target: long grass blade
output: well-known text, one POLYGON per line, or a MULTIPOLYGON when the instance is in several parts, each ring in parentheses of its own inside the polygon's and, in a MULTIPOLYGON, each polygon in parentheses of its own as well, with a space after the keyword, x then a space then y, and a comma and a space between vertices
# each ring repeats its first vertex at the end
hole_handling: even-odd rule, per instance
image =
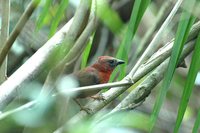
MULTIPOLYGON (((177 66, 178 61, 183 48, 184 44, 185 43, 189 33, 189 31, 191 27, 195 20, 195 18, 188 12, 184 10, 182 13, 178 27, 176 34, 174 45, 173 47, 171 56, 169 64, 167 70, 166 75, 164 78, 162 87, 157 98, 156 102, 154 106, 153 112, 151 116, 151 130, 150 128, 151 132, 155 124, 160 110, 165 98, 170 85, 171 81, 173 77, 174 72, 177 66)), ((192 3, 191 0, 189 4, 191 9, 192 9, 191 3, 192 5, 192 3)), ((185 1, 185 4, 188 4, 188 1, 185 1)), ((194 3, 193 4, 194 6, 194 3)))
POLYGON ((82 55, 81 69, 85 68, 87 64, 89 55, 91 50, 93 40, 94 36, 94 33, 90 38, 88 43, 82 55))
POLYGON ((150 2, 150 0, 136 0, 133 7, 130 20, 128 25, 126 33, 119 48, 116 56, 121 59, 125 60, 126 64, 120 67, 117 68, 119 69, 116 69, 111 77, 111 81, 113 81, 116 74, 116 73, 120 71, 120 76, 119 74, 118 79, 122 79, 125 76, 126 72, 126 66, 128 62, 128 54, 130 50, 132 42, 132 40, 135 34, 142 17, 146 9, 150 2))
POLYGON ((200 107, 198 113, 198 114, 193 128, 192 133, 198 133, 198 131, 200 124, 200 107))
POLYGON ((36 28, 37 26, 37 30, 41 29, 41 28, 44 24, 45 23, 45 19, 48 15, 50 6, 51 6, 51 2, 53 1, 50 0, 46 0, 46 1, 44 5, 43 10, 42 10, 40 15, 37 21, 36 28))
POLYGON ((177 117, 175 126, 174 131, 174 133, 177 133, 178 132, 184 115, 188 104, 188 99, 189 99, 194 86, 196 76, 197 76, 198 71, 200 67, 200 62, 199 58, 200 52, 200 35, 199 33, 198 39, 197 39, 193 55, 190 67, 186 81, 186 82, 182 96, 178 112, 178 116, 177 117))
POLYGON ((120 35, 121 29, 122 29, 124 24, 123 23, 121 19, 117 13, 117 12, 112 9, 108 3, 107 0, 99 0, 101 1, 97 1, 97 14, 98 16, 103 22, 112 32, 118 36, 120 35))
POLYGON ((60 21, 61 21, 62 18, 65 10, 67 9, 68 4, 68 0, 62 0, 60 4, 56 13, 55 17, 52 22, 49 35, 50 37, 55 33, 60 21))

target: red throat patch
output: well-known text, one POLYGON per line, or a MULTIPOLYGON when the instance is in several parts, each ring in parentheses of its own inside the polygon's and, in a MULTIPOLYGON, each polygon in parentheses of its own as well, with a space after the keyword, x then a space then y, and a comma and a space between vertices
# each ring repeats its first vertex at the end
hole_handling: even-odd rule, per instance
POLYGON ((110 71, 108 72, 99 72, 100 78, 101 76, 100 81, 102 83, 107 83, 109 80, 110 76, 112 72, 110 71))

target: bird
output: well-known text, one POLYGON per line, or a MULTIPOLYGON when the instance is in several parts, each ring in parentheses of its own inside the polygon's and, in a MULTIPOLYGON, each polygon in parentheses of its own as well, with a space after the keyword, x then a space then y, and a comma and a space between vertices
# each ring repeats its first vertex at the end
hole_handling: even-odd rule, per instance
MULTIPOLYGON (((79 71, 74 73, 74 76, 76 80, 77 80, 80 87, 92 85, 107 83, 108 82, 113 71, 117 66, 125 63, 125 61, 109 56, 100 56, 95 63, 90 66, 87 67, 79 71)), ((86 90, 78 92, 78 93, 76 96, 76 98, 85 98, 90 97, 96 94, 100 91, 99 89, 95 89, 93 90, 86 90)))

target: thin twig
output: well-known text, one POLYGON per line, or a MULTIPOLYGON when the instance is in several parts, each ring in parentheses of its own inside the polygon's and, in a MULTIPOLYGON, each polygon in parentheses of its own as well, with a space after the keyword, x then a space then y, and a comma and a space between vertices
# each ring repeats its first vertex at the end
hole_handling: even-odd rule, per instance
POLYGON ((163 23, 163 22, 167 17, 171 11, 172 7, 173 6, 172 1, 165 1, 163 5, 159 11, 154 24, 150 28, 145 34, 144 37, 143 36, 140 44, 138 47, 136 52, 133 56, 130 62, 131 64, 135 63, 136 58, 141 55, 141 54, 144 50, 142 49, 146 49, 147 45, 151 42, 152 39, 154 34, 163 23))
MULTIPOLYGON (((139 105, 137 104, 142 104, 148 96, 153 89, 163 78, 166 71, 167 65, 169 62, 169 58, 168 58, 153 71, 150 75, 146 77, 144 81, 141 83, 119 103, 112 111, 105 115, 106 116, 101 117, 101 119, 97 120, 97 123, 103 120, 104 120, 113 114, 117 112, 123 111, 126 110, 130 110, 135 108, 139 105)), ((194 46, 196 40, 192 40, 194 41, 190 41, 184 48, 184 51, 181 56, 179 63, 180 64, 189 53, 193 50, 194 46)))
POLYGON ((134 67, 129 74, 129 77, 133 77, 133 76, 136 72, 140 65, 150 57, 157 49, 159 44, 160 38, 163 32, 168 25, 171 21, 174 16, 179 8, 183 0, 178 0, 171 12, 164 22, 159 30, 156 34, 151 42, 147 48, 139 59, 134 67))
MULTIPOLYGON (((119 105, 114 108, 111 112, 114 112, 121 109, 122 108, 124 108, 130 104, 134 103, 136 104, 141 101, 145 99, 150 93, 153 88, 163 79, 167 66, 168 62, 169 62, 169 58, 168 58, 158 67, 139 85, 130 93, 129 94, 119 105)), ((194 49, 194 46, 196 39, 192 41, 191 41, 184 47, 184 51, 181 56, 181 58, 179 62, 179 64, 182 63, 182 62, 187 55, 194 49)))
POLYGON ((0 120, 1 120, 9 116, 21 111, 29 109, 37 103, 38 103, 36 100, 34 101, 32 101, 17 108, 6 112, 0 114, 0 120))
POLYGON ((90 20, 89 24, 86 27, 83 32, 78 39, 67 55, 64 58, 61 62, 52 69, 48 75, 42 90, 41 95, 42 96, 49 95, 55 87, 55 84, 56 82, 64 71, 66 69, 75 61, 77 60, 80 55, 81 55, 82 51, 86 45, 86 43, 89 37, 94 30, 96 25, 96 21, 95 16, 90 20), (71 63, 68 62, 73 62, 71 63))
POLYGON ((82 91, 91 90, 96 90, 94 89, 99 90, 97 89, 101 90, 105 88, 117 87, 124 86, 129 86, 133 84, 133 83, 125 81, 118 81, 120 82, 107 83, 95 85, 80 87, 76 88, 66 89, 62 91, 57 92, 59 93, 54 94, 54 96, 61 95, 59 94, 64 94, 69 95, 74 93, 74 94, 78 93, 82 91))
MULTIPOLYGON (((121 82, 109 83, 97 85, 85 86, 87 87, 72 88, 72 90, 61 91, 61 92, 52 95, 52 97, 53 97, 65 94, 70 95, 71 93, 75 93, 81 91, 81 90, 92 89, 97 89, 109 87, 114 87, 118 86, 122 87, 125 86, 129 86, 133 84, 134 83, 125 82, 119 81, 121 82)), ((21 106, 13 110, 0 114, 0 118, 2 118, 2 119, 12 114, 23 110, 28 109, 33 106, 37 103, 39 102, 35 100, 21 106)), ((160 82, 158 81, 162 79, 160 78, 154 78, 152 80, 152 76, 161 76, 162 78, 162 70, 161 73, 155 73, 159 70, 155 70, 142 84, 144 84, 145 82, 150 80, 152 82, 148 83, 151 87, 152 85, 151 83, 153 83, 153 86, 156 82, 160 82)), ((190 41, 191 44, 187 44, 182 55, 181 60, 183 60, 192 50, 194 46, 194 41, 190 41)), ((132 95, 139 95, 138 93, 137 92, 138 89, 136 88, 135 91, 130 94, 129 99, 130 97, 136 101, 138 100, 138 103, 140 100, 137 99, 141 99, 141 102, 142 101, 145 95, 140 95, 140 96, 142 97, 136 97, 132 95)), ((165 65, 161 65, 156 69, 159 69, 160 71, 161 67, 163 71, 165 70, 163 66, 166 66, 166 62, 168 61, 165 61, 165 65)), ((145 94, 149 92, 144 92, 146 91, 150 91, 142 87, 143 85, 139 86, 138 88, 140 89, 144 89, 145 91, 143 91, 144 93, 142 94, 145 94)), ((85 113, 86 116, 88 114, 82 110, 80 113, 79 111, 79 115, 85 113)), ((130 105, 133 101, 133 100, 129 100, 127 104, 126 102, 126 105, 130 103, 130 105)), ((143 78, 140 76, 139 75, 143 73, 138 73, 138 78, 143 78)), ((145 69, 149 69, 149 66, 147 65, 148 67, 144 67, 145 69)), ((80 119, 85 116, 80 117, 80 119)), ((147 87, 147 88, 150 86, 144 86, 147 87)), ((152 89, 153 87, 149 88, 152 89)), ((167 55, 166 59, 168 57, 167 55)), ((143 71, 143 70, 144 69, 140 70, 143 71)), ((122 106, 120 105, 119 105, 120 107, 122 106)), ((124 107, 123 105, 122 109, 124 107)), ((148 64, 150 63, 146 63, 148 64)), ((125 87, 124 89, 126 89, 125 87)), ((93 111, 95 111, 94 109, 93 111)), ((146 71, 147 73, 147 70, 146 71)))
MULTIPOLYGON (((125 86, 130 85, 133 83, 123 82, 113 82, 115 83, 110 83, 95 85, 88 86, 75 88, 68 89, 63 91, 61 91, 57 92, 59 93, 53 94, 51 98, 54 97, 61 96, 59 95, 64 95, 69 96, 74 93, 74 94, 78 93, 83 90, 83 91, 86 90, 97 89, 101 89, 109 87, 125 86)), ((40 102, 36 100, 33 101, 29 102, 15 109, 8 111, 4 113, 0 114, 0 120, 4 119, 4 118, 13 114, 14 113, 18 112, 31 108, 31 107, 36 105, 36 104, 40 102)))
MULTIPOLYGON (((101 101, 95 100, 97 101, 89 101, 87 105, 85 107, 89 109, 91 114, 93 114, 100 110, 101 109, 122 93, 130 87, 128 86, 124 87, 120 86, 122 87, 117 87, 113 88, 108 91, 103 95, 105 100, 101 101)), ((144 64, 137 72, 133 77, 134 81, 138 81, 140 79, 145 75, 151 70, 158 66, 161 63, 166 59, 169 57, 171 49, 166 48, 168 49, 164 51, 166 52, 162 54, 161 53, 159 57, 155 57, 157 58, 153 60, 152 59, 153 63, 148 62, 144 64), (144 65, 146 64, 146 66, 144 65), (155 61, 156 60, 158 61, 155 61)), ((74 124, 79 121, 86 117, 88 114, 87 112, 82 110, 76 115, 68 122, 65 124, 74 124)), ((181 58, 183 59, 185 57, 193 50, 194 45, 190 45, 189 43, 184 50, 181 58)), ((60 132, 64 127, 63 125, 62 127, 58 128, 54 133, 60 132)), ((143 100, 142 98, 141 101, 143 100)), ((173 45, 173 42, 172 43, 173 45)))
MULTIPOLYGON (((167 58, 170 56, 172 45, 173 47, 173 41, 170 41, 169 47, 166 47, 166 50, 158 51, 159 52, 155 54, 160 56, 153 56, 156 58, 151 58, 151 62, 148 62, 148 61, 139 68, 135 74, 134 77, 131 77, 134 83, 135 82, 136 82, 149 72, 151 71, 161 63, 167 58), (159 53, 162 52, 164 53, 159 53)), ((106 92, 104 94, 105 101, 90 101, 85 107, 90 109, 91 110, 91 114, 95 113, 101 109, 109 103, 114 99, 124 92, 130 87, 127 86, 125 87, 118 87, 112 88, 106 92)), ((68 122, 70 123, 75 123, 83 118, 88 115, 87 112, 83 111, 81 111, 68 122)), ((196 37, 200 28, 200 22, 199 22, 194 25, 193 25, 192 29, 190 33, 190 37, 189 39, 193 38, 197 38, 196 37)), ((122 81, 128 80, 127 79, 128 77, 125 77, 122 81)), ((190 44, 189 49, 192 50, 192 46, 190 44)))

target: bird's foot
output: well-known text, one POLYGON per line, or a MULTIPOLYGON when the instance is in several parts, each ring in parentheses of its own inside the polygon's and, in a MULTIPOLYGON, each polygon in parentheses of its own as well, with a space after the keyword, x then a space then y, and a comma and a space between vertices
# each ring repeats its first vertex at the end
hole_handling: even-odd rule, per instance
POLYGON ((90 97, 93 99, 96 100, 105 100, 105 96, 104 98, 103 94, 99 93, 101 94, 98 94, 90 97))
POLYGON ((88 108, 81 105, 79 101, 76 99, 73 100, 79 105, 80 109, 80 111, 83 110, 89 114, 92 114, 91 111, 92 113, 91 109, 88 108))
POLYGON ((92 110, 89 108, 82 106, 80 106, 80 111, 82 111, 82 110, 86 112, 87 114, 91 115, 92 114, 92 110))

